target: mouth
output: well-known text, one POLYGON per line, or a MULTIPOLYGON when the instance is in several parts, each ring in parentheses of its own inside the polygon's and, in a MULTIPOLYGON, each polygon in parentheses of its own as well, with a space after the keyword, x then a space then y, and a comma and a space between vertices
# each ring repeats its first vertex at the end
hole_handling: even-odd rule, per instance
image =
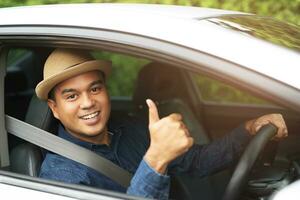
POLYGON ((95 118, 99 116, 100 112, 101 111, 97 111, 95 112, 94 112, 90 114, 84 115, 79 117, 80 119, 87 120, 95 118))

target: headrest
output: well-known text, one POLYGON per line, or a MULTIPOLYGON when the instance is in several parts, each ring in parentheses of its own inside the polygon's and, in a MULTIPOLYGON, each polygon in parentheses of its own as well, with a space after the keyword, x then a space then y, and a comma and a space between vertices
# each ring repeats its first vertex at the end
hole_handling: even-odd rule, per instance
POLYGON ((54 133, 58 132, 57 131, 58 125, 58 120, 55 119, 50 109, 47 104, 47 101, 43 101, 41 100, 34 94, 31 100, 26 114, 25 121, 30 124, 37 127, 49 132, 54 133))
POLYGON ((185 78, 182 71, 174 66, 169 65, 161 63, 150 63, 143 67, 139 73, 135 92, 133 98, 134 103, 137 107, 140 117, 148 118, 148 109, 145 103, 146 98, 150 98, 156 102, 159 112, 160 116, 166 116, 172 113, 178 113, 182 114, 185 123, 189 129, 191 135, 195 140, 196 143, 201 144, 205 144, 210 141, 205 133, 204 129, 197 119, 190 107, 188 95, 188 87, 186 84, 185 78))
POLYGON ((148 64, 141 69, 138 76, 136 87, 133 97, 133 102, 137 105, 144 105, 147 98, 150 98, 155 101, 158 102, 172 98, 176 98, 181 96, 181 83, 182 78, 179 69, 173 66, 162 63, 154 62, 148 64))

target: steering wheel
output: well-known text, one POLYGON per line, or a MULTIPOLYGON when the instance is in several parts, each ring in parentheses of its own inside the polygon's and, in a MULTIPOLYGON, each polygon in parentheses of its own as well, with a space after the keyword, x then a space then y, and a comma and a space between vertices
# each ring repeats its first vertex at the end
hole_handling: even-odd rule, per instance
POLYGON ((263 126, 250 142, 246 148, 240 159, 228 184, 223 197, 223 200, 236 200, 240 195, 245 186, 247 180, 250 172, 255 162, 263 148, 270 139, 276 135, 277 129, 274 125, 270 124, 263 126))

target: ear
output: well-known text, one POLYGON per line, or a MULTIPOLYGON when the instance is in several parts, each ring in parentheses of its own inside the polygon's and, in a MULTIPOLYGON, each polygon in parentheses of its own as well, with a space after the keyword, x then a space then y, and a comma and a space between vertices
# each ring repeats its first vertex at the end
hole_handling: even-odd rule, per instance
POLYGON ((59 120, 59 115, 57 111, 57 105, 55 101, 51 99, 48 99, 47 101, 48 105, 52 112, 55 118, 59 120))

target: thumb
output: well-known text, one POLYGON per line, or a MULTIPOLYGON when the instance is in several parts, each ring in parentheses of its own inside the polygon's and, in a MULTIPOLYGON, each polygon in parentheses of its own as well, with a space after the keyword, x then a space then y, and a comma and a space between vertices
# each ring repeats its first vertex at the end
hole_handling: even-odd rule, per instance
POLYGON ((155 104, 152 100, 148 99, 147 98, 146 102, 148 106, 149 110, 149 126, 150 126, 154 123, 158 121, 159 121, 159 116, 157 108, 155 104))

